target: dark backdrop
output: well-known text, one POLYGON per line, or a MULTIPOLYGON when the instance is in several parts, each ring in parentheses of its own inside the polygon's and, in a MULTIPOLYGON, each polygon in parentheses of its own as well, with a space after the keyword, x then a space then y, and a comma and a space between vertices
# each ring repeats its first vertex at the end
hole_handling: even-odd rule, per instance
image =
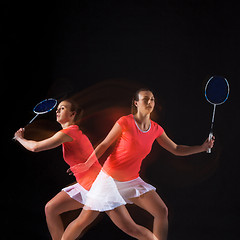
MULTIPOLYGON (((179 144, 200 144, 207 138, 210 125, 212 106, 204 100, 204 86, 208 78, 213 75, 225 76, 229 81, 231 89, 229 100, 222 106, 217 107, 215 128, 216 142, 212 155, 204 153, 187 157, 175 157, 154 144, 152 152, 143 163, 142 174, 143 179, 157 187, 158 192, 169 208, 169 240, 205 239, 237 239, 238 220, 237 215, 239 184, 238 124, 239 120, 239 66, 239 19, 237 6, 230 1, 183 0, 147 1, 101 1, 83 0, 79 1, 36 3, 8 2, 3 5, 2 24, 2 92, 4 143, 3 154, 7 148, 7 154, 2 156, 2 189, 4 228, 3 239, 14 239, 21 237, 32 239, 50 239, 44 217, 44 206, 60 189, 75 180, 64 172, 68 167, 62 159, 61 148, 41 153, 32 153, 25 150, 11 139, 15 131, 26 124, 34 115, 31 110, 37 102, 47 97, 59 98, 74 95, 85 108, 85 113, 82 128, 95 145, 105 136, 119 116, 130 113, 131 96, 136 89, 142 86, 151 88, 157 97, 158 101, 154 117, 172 139, 179 144)), ((105 215, 101 214, 97 221, 84 236, 84 239, 132 239, 115 227, 105 215)), ((58 130, 59 126, 54 123, 54 112, 40 118, 25 130, 27 135, 34 138, 43 138, 58 130)), ((128 207, 135 221, 151 228, 152 218, 145 212, 133 206, 128 207)), ((78 212, 62 216, 66 223, 74 218, 78 212)))

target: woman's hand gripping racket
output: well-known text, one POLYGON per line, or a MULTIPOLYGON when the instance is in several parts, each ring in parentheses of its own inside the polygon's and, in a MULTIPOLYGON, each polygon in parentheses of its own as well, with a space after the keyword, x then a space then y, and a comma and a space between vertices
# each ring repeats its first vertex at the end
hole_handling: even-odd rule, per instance
MULTIPOLYGON (((47 113, 53 110, 57 104, 57 100, 52 98, 48 98, 50 99, 46 99, 37 104, 34 108, 33 111, 36 115, 33 117, 25 127, 34 121, 38 115, 47 113)), ((22 132, 24 132, 24 128, 20 128, 22 129, 22 132)), ((16 138, 14 135, 13 140, 17 139, 16 138)))
MULTIPOLYGON (((205 96, 208 102, 212 104, 213 105, 213 109, 212 118, 209 136, 208 139, 210 142, 213 137, 213 128, 215 116, 216 108, 217 105, 220 105, 224 103, 228 98, 230 89, 229 86, 228 82, 224 77, 216 76, 212 76, 208 81, 205 87, 205 96)), ((211 149, 210 147, 207 151, 207 153, 211 153, 211 149)))

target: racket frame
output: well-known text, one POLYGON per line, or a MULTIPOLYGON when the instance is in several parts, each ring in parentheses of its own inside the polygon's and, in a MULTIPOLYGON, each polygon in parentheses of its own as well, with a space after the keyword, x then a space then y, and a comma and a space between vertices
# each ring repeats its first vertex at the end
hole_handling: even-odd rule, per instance
POLYGON ((38 115, 47 113, 53 110, 57 104, 57 100, 52 98, 47 98, 49 99, 46 99, 40 102, 36 105, 35 106, 33 110, 33 111, 36 115, 31 119, 27 125, 28 125, 34 121, 37 117, 38 115), (55 102, 55 103, 51 108, 46 111, 40 112, 36 111, 36 108, 41 104, 49 100, 54 100, 55 102))
MULTIPOLYGON (((24 128, 33 122, 38 116, 38 115, 47 113, 53 110, 57 104, 57 100, 52 98, 47 98, 49 99, 46 99, 40 102, 36 105, 35 106, 33 110, 34 113, 36 114, 29 122, 24 128), (49 109, 48 110, 43 112, 38 112, 34 110, 38 107, 38 106, 44 102, 48 101, 49 100, 54 100, 55 102, 53 106, 49 109)), ((12 140, 15 140, 15 137, 13 137, 12 140)))
MULTIPOLYGON (((212 121, 211 122, 210 132, 209 135, 208 139, 210 142, 213 136, 213 129, 215 117, 216 110, 216 106, 225 103, 229 96, 230 89, 229 84, 226 78, 223 77, 223 78, 225 81, 226 82, 228 91, 226 97, 223 102, 218 103, 214 103, 209 100, 207 96, 207 88, 209 83, 214 77, 213 75, 208 81, 206 84, 205 89, 205 97, 208 102, 213 105, 212 121)), ((207 151, 207 153, 211 153, 211 149, 209 148, 207 151)))

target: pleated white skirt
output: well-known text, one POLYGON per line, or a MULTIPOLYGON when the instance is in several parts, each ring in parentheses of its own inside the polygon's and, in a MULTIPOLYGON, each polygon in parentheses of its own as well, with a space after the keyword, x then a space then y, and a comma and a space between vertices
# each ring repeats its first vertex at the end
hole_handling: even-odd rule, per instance
POLYGON ((107 211, 111 210, 120 206, 128 203, 132 203, 131 199, 138 197, 145 193, 157 189, 151 185, 146 183, 139 177, 133 180, 129 181, 122 182, 115 180, 110 176, 103 171, 101 171, 94 182, 89 192, 87 193, 86 198, 87 198, 85 204, 84 209, 88 210, 101 211, 99 212, 107 211))
POLYGON ((84 188, 78 183, 71 185, 62 189, 62 191, 66 192, 70 197, 84 205, 86 201, 87 197, 86 198, 88 191, 84 188))

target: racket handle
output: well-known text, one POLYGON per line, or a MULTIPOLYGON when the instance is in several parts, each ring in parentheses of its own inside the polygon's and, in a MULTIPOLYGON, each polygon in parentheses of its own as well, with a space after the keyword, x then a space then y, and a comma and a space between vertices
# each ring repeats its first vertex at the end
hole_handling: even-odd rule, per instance
MULTIPOLYGON (((12 139, 12 141, 16 141, 16 138, 15 135, 12 139)), ((25 130, 25 128, 22 129, 25 130)))
POLYGON ((37 114, 33 117, 32 121, 31 119, 30 121, 27 125, 31 124, 39 114, 37 114))
MULTIPOLYGON (((211 131, 208 138, 208 139, 210 142, 213 136, 213 133, 211 131)), ((211 148, 208 148, 206 152, 209 153, 211 153, 211 148)))

